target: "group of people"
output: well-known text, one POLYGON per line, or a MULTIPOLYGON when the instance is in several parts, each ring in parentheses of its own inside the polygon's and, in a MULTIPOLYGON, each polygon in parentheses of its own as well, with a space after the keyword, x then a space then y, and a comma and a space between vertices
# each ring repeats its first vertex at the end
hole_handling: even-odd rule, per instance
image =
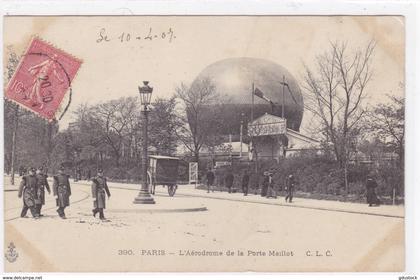
POLYGON ((45 203, 45 188, 50 195, 51 191, 45 174, 43 174, 43 168, 39 167, 38 169, 32 168, 29 169, 29 175, 23 175, 20 185, 18 193, 18 197, 21 198, 23 197, 23 207, 21 213, 21 217, 25 217, 28 210, 29 210, 34 218, 38 218, 42 216, 41 211, 42 207, 45 203))
MULTIPOLYGON (((272 172, 266 171, 264 174, 260 193, 262 197, 271 198, 277 198, 277 190, 274 181, 272 172)), ((366 182, 366 196, 369 207, 375 206, 379 206, 381 202, 377 196, 375 190, 378 185, 373 175, 368 175, 366 182)), ((296 183, 295 178, 293 174, 289 174, 286 179, 284 186, 286 192, 285 197, 285 201, 291 203, 293 199, 293 196, 296 183)), ((228 190, 229 194, 236 191, 233 187, 234 180, 234 176, 231 169, 228 169, 224 177, 225 186, 228 190)), ((216 177, 212 168, 209 168, 206 175, 207 190, 208 194, 210 191, 214 192, 215 182, 216 177)), ((247 196, 249 192, 250 178, 251 177, 248 170, 244 170, 242 176, 242 181, 241 183, 243 195, 247 196)), ((256 194, 259 188, 259 184, 258 179, 252 183, 256 194)))
MULTIPOLYGON (((277 191, 275 187, 273 176, 273 172, 266 171, 262 182, 261 193, 261 197, 273 198, 277 198, 277 191)), ((286 202, 291 203, 293 198, 293 194, 295 186, 295 180, 293 174, 289 174, 286 179, 285 186, 286 193, 285 198, 286 202)), ((232 170, 228 169, 224 177, 224 182, 229 194, 236 191, 233 186, 234 180, 234 176, 232 170)), ((206 174, 207 192, 209 193, 210 191, 214 192, 215 182, 216 177, 214 172, 210 167, 206 174)), ((248 170, 244 170, 242 175, 242 179, 241 183, 243 195, 247 196, 249 192, 250 179, 250 175, 248 170)), ((259 182, 254 182, 255 195, 256 193, 259 188, 259 182)))
MULTIPOLYGON (((23 176, 19 187, 18 196, 19 198, 23 198, 23 206, 20 217, 25 218, 29 209, 34 219, 38 219, 43 216, 41 213, 42 206, 45 205, 45 190, 47 190, 48 194, 51 194, 50 186, 47 179, 47 175, 42 166, 36 169, 32 167, 33 168, 29 168, 29 174, 23 176)), ((66 207, 70 206, 71 187, 70 185, 69 176, 64 172, 64 168, 62 165, 57 172, 59 173, 53 176, 53 194, 56 200, 57 212, 62 219, 66 219, 65 210, 66 207)), ((103 169, 98 169, 97 176, 91 179, 92 181, 91 189, 94 208, 92 211, 94 218, 99 212, 99 217, 101 220, 105 220, 104 211, 105 207, 106 195, 109 197, 111 196, 106 179, 103 175, 103 169)))

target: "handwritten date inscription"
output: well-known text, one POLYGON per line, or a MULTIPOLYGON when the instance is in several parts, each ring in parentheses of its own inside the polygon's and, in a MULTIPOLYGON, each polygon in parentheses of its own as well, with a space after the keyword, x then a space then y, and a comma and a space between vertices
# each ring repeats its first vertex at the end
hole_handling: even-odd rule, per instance
POLYGON ((104 27, 99 30, 98 36, 96 40, 97 43, 104 43, 108 42, 115 41, 122 43, 125 43, 139 41, 165 41, 171 44, 176 37, 173 29, 169 28, 165 31, 156 31, 151 27, 148 29, 141 33, 127 32, 122 32, 118 34, 110 35, 104 27))

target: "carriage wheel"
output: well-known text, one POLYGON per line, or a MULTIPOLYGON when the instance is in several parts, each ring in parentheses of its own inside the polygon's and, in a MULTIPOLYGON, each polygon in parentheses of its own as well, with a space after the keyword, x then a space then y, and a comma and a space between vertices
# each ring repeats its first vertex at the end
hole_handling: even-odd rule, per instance
POLYGON ((170 197, 173 197, 176 191, 177 187, 177 185, 168 185, 168 193, 170 197))

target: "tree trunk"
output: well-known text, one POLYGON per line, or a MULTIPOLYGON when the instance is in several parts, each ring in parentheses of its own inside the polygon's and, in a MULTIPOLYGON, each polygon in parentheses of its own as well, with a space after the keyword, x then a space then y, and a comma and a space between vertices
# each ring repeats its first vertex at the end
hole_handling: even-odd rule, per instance
POLYGON ((55 123, 55 121, 50 121, 52 122, 48 122, 47 127, 47 141, 46 154, 47 158, 46 167, 50 167, 51 160, 51 156, 53 149, 53 140, 52 142, 53 134, 53 127, 55 123))
POLYGON ((116 153, 115 160, 116 167, 119 168, 120 166, 120 158, 119 153, 116 153))
POLYGON ((103 164, 103 154, 101 151, 99 155, 100 155, 100 165, 102 168, 103 164))
POLYGON ((348 176, 348 169, 347 160, 344 164, 344 177, 345 189, 347 195, 349 192, 348 176))
POLYGON ((400 146, 398 150, 398 164, 400 169, 403 169, 404 167, 404 147, 401 143, 400 146))
POLYGON ((7 175, 11 175, 10 174, 11 167, 10 162, 11 155, 7 154, 5 154, 5 171, 7 175))
POLYGON ((16 104, 15 110, 14 123, 13 131, 12 136, 12 144, 11 163, 11 184, 14 185, 15 183, 14 177, 15 175, 15 170, 14 165, 15 167, 16 149, 16 143, 18 124, 19 110, 19 106, 16 104))
POLYGON ((194 158, 195 162, 197 162, 198 164, 199 160, 199 150, 195 150, 194 153, 194 158))

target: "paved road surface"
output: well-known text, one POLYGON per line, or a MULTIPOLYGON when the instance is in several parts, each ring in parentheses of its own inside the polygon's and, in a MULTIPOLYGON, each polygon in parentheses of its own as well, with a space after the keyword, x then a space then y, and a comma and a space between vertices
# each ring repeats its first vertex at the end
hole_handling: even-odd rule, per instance
POLYGON ((17 218, 20 212, 21 202, 15 191, 5 191, 5 246, 13 241, 19 254, 18 260, 13 263, 5 262, 7 271, 398 271, 404 269, 404 223, 402 207, 367 209, 375 212, 371 215, 352 213, 358 211, 362 213, 368 208, 364 205, 336 202, 327 206, 321 202, 297 199, 294 205, 299 206, 311 205, 311 207, 285 207, 280 200, 269 200, 253 196, 244 198, 239 194, 209 193, 191 188, 179 189, 175 197, 169 198, 163 191, 156 196, 156 208, 161 209, 170 206, 174 208, 206 207, 208 211, 186 212, 137 212, 133 210, 144 206, 131 204, 137 192, 131 185, 112 184, 111 195, 106 212, 109 222, 102 222, 91 216, 90 187, 83 182, 73 184, 72 204, 66 211, 68 220, 61 220, 56 213, 52 196, 48 196, 43 218, 39 220, 17 218), (187 253, 198 254, 205 253, 213 256, 193 256, 187 253), (234 252, 234 256, 227 256, 227 250, 234 252), (319 206, 328 210, 313 209, 319 206), (346 212, 336 211, 341 209, 351 210, 346 212), (238 256, 238 251, 242 252, 244 256, 238 256), (397 217, 388 217, 390 213, 397 217), (220 252, 223 256, 214 256, 220 252))

